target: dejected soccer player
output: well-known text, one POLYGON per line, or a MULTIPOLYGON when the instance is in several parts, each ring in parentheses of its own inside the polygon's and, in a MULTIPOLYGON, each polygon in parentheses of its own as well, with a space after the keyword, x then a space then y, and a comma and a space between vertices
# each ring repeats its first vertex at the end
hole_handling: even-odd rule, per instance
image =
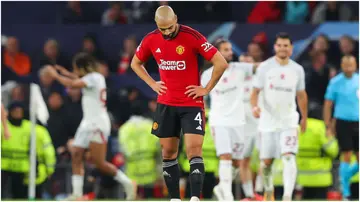
POLYGON ((226 61, 213 45, 209 43, 205 37, 197 31, 187 26, 183 25, 177 23, 177 17, 171 7, 167 6, 161 6, 156 10, 155 17, 155 21, 158 28, 145 36, 137 49, 136 53, 132 60, 131 66, 135 73, 151 87, 158 95, 157 103, 157 108, 152 129, 152 133, 160 138, 160 143, 162 147, 163 167, 163 174, 170 196, 172 200, 180 200, 179 187, 179 179, 180 173, 177 160, 178 147, 180 135, 180 130, 182 130, 186 147, 187 156, 190 162, 190 167, 191 201, 199 200, 202 188, 204 175, 204 166, 202 156, 202 148, 205 122, 203 96, 208 94, 216 84, 224 72, 228 65, 226 61), (205 87, 201 87, 197 56, 198 54, 202 55, 205 59, 213 63, 214 69, 210 80, 205 87), (159 68, 161 81, 156 82, 147 72, 143 65, 152 55, 155 59, 159 68))

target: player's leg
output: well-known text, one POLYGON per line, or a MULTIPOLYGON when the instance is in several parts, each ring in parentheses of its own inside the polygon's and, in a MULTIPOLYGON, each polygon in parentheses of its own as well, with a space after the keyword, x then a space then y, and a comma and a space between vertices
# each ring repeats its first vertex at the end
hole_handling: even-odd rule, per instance
POLYGON ((288 201, 292 199, 293 192, 295 187, 297 174, 296 154, 298 151, 298 131, 299 130, 296 128, 284 130, 280 134, 281 153, 281 157, 283 164, 283 184, 284 188, 283 199, 284 200, 288 201))
POLYGON ((190 173, 189 177, 191 188, 191 201, 199 200, 203 185, 204 176, 205 172, 204 164, 202 156, 202 146, 204 137, 205 129, 205 118, 204 109, 197 107, 182 107, 177 110, 179 118, 180 116, 182 130, 183 130, 187 156, 189 160, 190 166, 190 173))
MULTIPOLYGON (((255 189, 256 195, 261 196, 263 193, 264 189, 262 175, 263 177, 263 172, 261 166, 259 166, 258 172, 255 181, 255 189)), ((255 146, 257 151, 260 151, 260 133, 256 132, 255 137, 255 146)), ((258 158, 260 158, 259 155, 258 158)))
MULTIPOLYGON (((228 127, 219 127, 214 126, 212 129, 212 134, 214 138, 215 147, 216 149, 216 153, 219 158, 219 184, 214 187, 214 193, 219 201, 226 200, 233 200, 234 198, 232 192, 232 178, 233 180, 232 171, 232 149, 231 132, 228 127)), ((205 134, 208 135, 210 134, 205 134)))
POLYGON ((180 131, 180 118, 177 116, 175 107, 165 105, 159 104, 158 103, 154 118, 154 122, 152 130, 152 134, 153 134, 160 138, 160 144, 162 149, 163 167, 163 176, 170 196, 171 200, 180 200, 180 190, 179 186, 180 176, 180 171, 177 159, 179 143, 180 131))
POLYGON ((118 169, 112 164, 106 161, 107 143, 107 139, 108 135, 103 135, 106 133, 96 129, 92 135, 91 140, 89 145, 89 149, 91 158, 97 169, 98 169, 102 172, 108 175, 113 176, 116 181, 123 185, 124 188, 126 193, 126 199, 128 200, 132 200, 136 199, 136 196, 137 188, 136 184, 132 182, 132 180, 127 177, 122 171, 118 169))
POLYGON ((260 167, 262 170, 263 175, 264 193, 264 200, 269 201, 273 201, 274 199, 274 188, 272 176, 272 172, 271 167, 272 167, 273 159, 277 157, 278 155, 278 135, 277 133, 269 132, 262 132, 260 135, 260 167))
POLYGON ((242 184, 242 187, 244 191, 245 197, 249 199, 254 199, 254 194, 252 176, 252 172, 250 166, 250 159, 252 152, 254 148, 254 137, 250 134, 243 134, 244 136, 244 146, 243 157, 244 157, 240 163, 240 176, 242 184))
POLYGON ((357 123, 353 124, 352 128, 353 152, 356 156, 356 162, 351 164, 349 171, 349 180, 357 173, 359 172, 359 132, 358 127, 359 129, 358 122, 355 122, 357 123))
POLYGON ((353 137, 351 131, 350 126, 347 122, 339 120, 337 120, 336 123, 336 136, 338 140, 341 155, 343 156, 343 160, 340 164, 339 171, 340 182, 342 190, 342 194, 343 198, 349 198, 351 194, 350 189, 350 166, 351 157, 353 149, 353 137))

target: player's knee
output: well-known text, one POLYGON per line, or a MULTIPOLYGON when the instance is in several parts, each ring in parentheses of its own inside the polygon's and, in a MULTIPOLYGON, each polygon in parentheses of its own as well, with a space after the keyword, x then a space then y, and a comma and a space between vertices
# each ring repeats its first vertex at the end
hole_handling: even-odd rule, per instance
POLYGON ((225 154, 223 154, 219 155, 219 159, 222 160, 232 160, 232 155, 229 153, 225 154))
POLYGON ((249 168, 250 166, 250 158, 247 158, 243 159, 240 163, 240 167, 243 169, 249 168))
POLYGON ((266 159, 262 160, 263 165, 267 167, 270 167, 272 164, 273 160, 271 159, 266 159))
POLYGON ((188 147, 186 153, 189 160, 193 158, 194 157, 201 157, 202 155, 202 148, 201 146, 199 147, 188 147))
POLYGON ((174 159, 177 157, 178 151, 176 147, 176 149, 174 148, 163 148, 162 151, 162 155, 163 159, 174 159))
POLYGON ((241 163, 241 160, 234 160, 232 161, 233 163, 233 167, 237 167, 235 168, 240 167, 241 163))
POLYGON ((72 161, 76 163, 82 162, 83 155, 83 151, 80 149, 74 148, 72 152, 71 151, 72 161))

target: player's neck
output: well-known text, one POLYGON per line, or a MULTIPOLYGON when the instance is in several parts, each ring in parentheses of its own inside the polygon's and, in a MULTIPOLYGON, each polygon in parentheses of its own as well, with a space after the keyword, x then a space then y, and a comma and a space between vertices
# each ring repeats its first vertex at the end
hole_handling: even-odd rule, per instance
POLYGON ((289 58, 288 57, 284 59, 278 58, 280 57, 275 56, 276 61, 282 66, 284 66, 288 64, 289 62, 289 58))

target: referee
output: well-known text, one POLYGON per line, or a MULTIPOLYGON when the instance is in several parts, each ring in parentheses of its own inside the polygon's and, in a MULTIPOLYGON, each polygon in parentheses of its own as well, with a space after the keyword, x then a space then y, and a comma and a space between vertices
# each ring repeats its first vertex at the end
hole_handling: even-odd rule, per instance
POLYGON ((341 64, 342 72, 332 79, 330 81, 325 94, 324 113, 324 119, 328 133, 335 132, 339 143, 341 153, 344 157, 344 161, 341 162, 339 172, 342 189, 342 194, 344 199, 349 199, 350 195, 350 178, 358 172, 359 168, 359 93, 359 76, 356 70, 357 63, 355 57, 351 55, 343 56, 342 58, 341 64), (334 106, 334 117, 336 121, 336 125, 333 129, 331 126, 331 115, 333 104, 334 106), (356 153, 357 162, 351 165, 350 162, 352 152, 356 153))

